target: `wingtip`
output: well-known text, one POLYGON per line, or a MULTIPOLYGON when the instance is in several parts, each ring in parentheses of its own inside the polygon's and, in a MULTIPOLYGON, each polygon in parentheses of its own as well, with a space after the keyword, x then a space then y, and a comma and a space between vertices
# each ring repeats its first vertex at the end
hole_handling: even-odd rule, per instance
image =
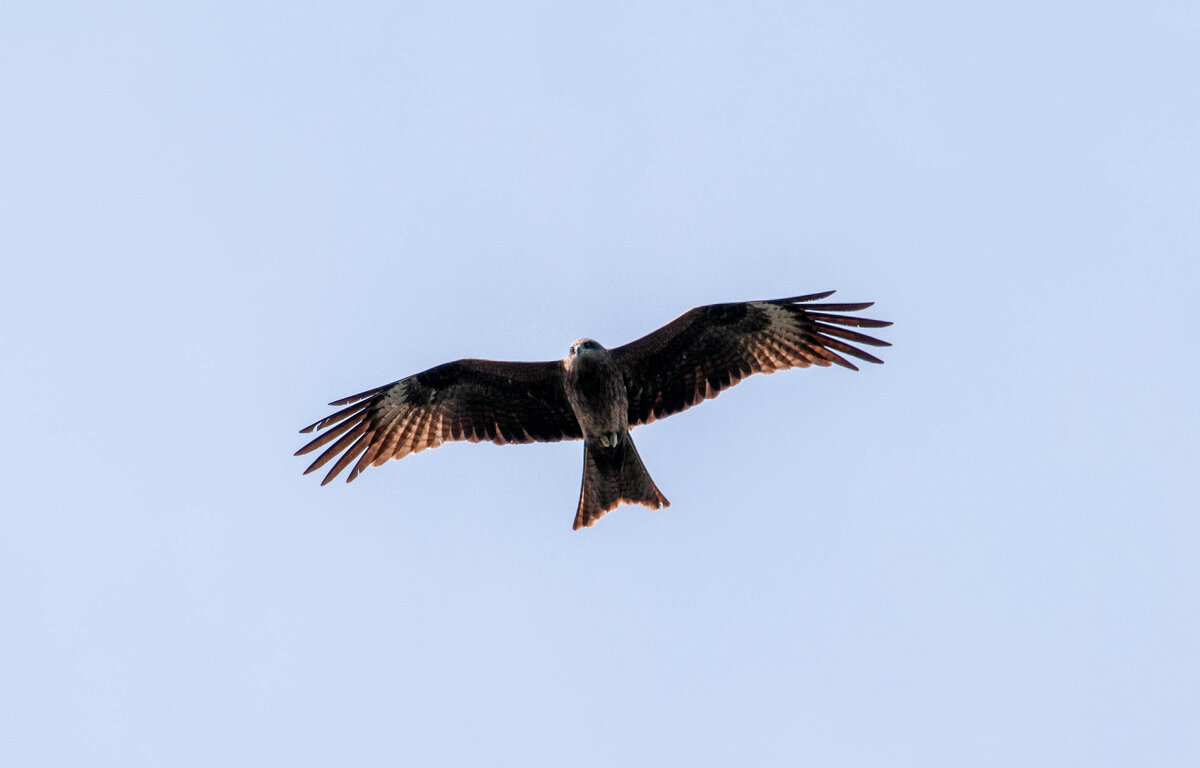
POLYGON ((828 297, 836 293, 836 289, 817 293, 791 297, 776 300, 770 303, 786 303, 786 304, 807 302, 820 300, 828 297))
POLYGON ((329 406, 338 406, 349 405, 364 400, 377 394, 390 387, 394 386, 397 382, 393 382, 384 386, 371 389, 330 402, 329 406))

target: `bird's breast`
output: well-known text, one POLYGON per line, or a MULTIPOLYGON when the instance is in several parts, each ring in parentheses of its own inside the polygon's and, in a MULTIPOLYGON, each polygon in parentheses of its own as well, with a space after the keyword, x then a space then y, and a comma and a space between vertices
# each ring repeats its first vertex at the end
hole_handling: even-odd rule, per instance
POLYGON ((572 362, 565 378, 568 399, 586 438, 626 431, 628 424, 628 400, 623 378, 618 368, 606 358, 589 359, 593 356, 581 356, 572 362))

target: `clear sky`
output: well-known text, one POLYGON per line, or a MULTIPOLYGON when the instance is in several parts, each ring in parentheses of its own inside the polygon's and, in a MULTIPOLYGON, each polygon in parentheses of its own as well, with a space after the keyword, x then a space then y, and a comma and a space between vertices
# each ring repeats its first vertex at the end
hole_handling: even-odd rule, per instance
POLYGON ((10 3, 0 13, 0 236, 6 278, 0 310, 4 446, 0 458, 0 763, 6 766, 459 765, 1196 766, 1200 761, 1200 560, 1197 322, 1200 276, 1200 7, 1194 2, 1090 3, 316 3, 10 3), (697 409, 635 431, 641 454, 671 508, 624 507, 574 534, 582 445, 452 445, 370 470, 350 486, 301 476, 299 428, 330 412, 325 403, 459 357, 557 360, 580 335, 618 346, 701 304, 830 290, 892 321, 885 365, 759 375, 697 409))

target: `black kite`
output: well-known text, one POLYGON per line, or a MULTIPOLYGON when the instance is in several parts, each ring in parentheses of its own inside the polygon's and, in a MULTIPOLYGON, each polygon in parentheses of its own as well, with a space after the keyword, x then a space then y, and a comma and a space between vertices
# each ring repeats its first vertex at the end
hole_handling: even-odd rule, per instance
POLYGON ((798 367, 838 365, 857 370, 842 354, 875 364, 883 361, 847 342, 880 347, 891 344, 845 327, 883 328, 892 323, 839 314, 867 309, 873 303, 814 303, 835 293, 827 292, 783 299, 710 305, 692 309, 665 326, 636 341, 611 350, 588 338, 576 341, 562 361, 519 362, 461 359, 331 403, 346 407, 300 431, 304 433, 330 428, 297 451, 298 456, 329 445, 306 470, 307 474, 338 458, 322 482, 323 486, 348 467, 347 483, 368 467, 457 440, 503 444, 584 439, 584 472, 574 528, 587 527, 623 502, 657 508, 669 506, 642 463, 628 430, 695 406, 750 375, 798 367))

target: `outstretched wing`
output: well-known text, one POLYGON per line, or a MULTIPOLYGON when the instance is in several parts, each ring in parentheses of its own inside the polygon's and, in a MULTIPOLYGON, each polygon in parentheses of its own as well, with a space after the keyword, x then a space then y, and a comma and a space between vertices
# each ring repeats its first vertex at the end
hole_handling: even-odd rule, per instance
POLYGON ((692 309, 665 326, 640 339, 611 351, 623 371, 629 399, 629 425, 645 424, 686 409, 715 395, 753 373, 768 373, 794 367, 839 365, 858 370, 843 354, 876 364, 883 361, 850 343, 882 347, 891 344, 845 327, 881 328, 892 323, 838 314, 866 309, 874 303, 809 303, 832 296, 834 290, 821 293, 776 300, 708 305, 692 309))
POLYGON ((353 463, 346 482, 350 482, 369 465, 376 465, 452 441, 508 443, 550 442, 582 438, 582 431, 564 394, 562 362, 527 363, 466 359, 441 365, 385 386, 332 402, 331 406, 349 406, 301 430, 305 433, 328 429, 296 452, 301 456, 328 445, 304 473, 313 472, 341 454, 322 482, 326 484, 353 463))

